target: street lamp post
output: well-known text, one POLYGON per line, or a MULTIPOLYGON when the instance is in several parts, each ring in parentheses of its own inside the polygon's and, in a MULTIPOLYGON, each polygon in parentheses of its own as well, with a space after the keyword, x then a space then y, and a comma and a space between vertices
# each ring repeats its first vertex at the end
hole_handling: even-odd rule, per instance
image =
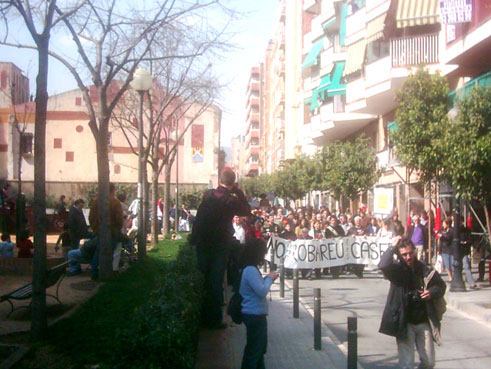
MULTIPOLYGON (((461 239, 460 234, 461 219, 460 208, 460 199, 455 190, 454 189, 455 205, 453 212, 454 230, 454 238, 452 242, 452 247, 454 255, 454 259, 453 263, 454 271, 453 276, 450 287, 450 291, 455 292, 462 292, 466 291, 466 290, 462 275, 463 263, 463 255, 461 251, 460 243, 461 239)), ((457 106, 454 106, 448 113, 448 117, 450 121, 454 121, 457 117, 459 110, 457 106)))
POLYGON ((152 77, 149 72, 144 69, 137 69, 134 73, 133 79, 130 83, 131 88, 138 92, 140 100, 139 115, 138 138, 138 188, 137 192, 138 202, 138 258, 141 262, 146 255, 146 223, 143 212, 143 189, 144 183, 143 174, 143 170, 145 163, 145 159, 143 153, 143 131, 144 127, 143 120, 143 102, 145 93, 149 91, 152 86, 152 77))
POLYGON ((454 270, 453 277, 451 282, 450 291, 455 292, 465 292, 466 290, 462 275, 463 263, 463 256, 461 250, 460 243, 461 239, 460 234, 461 219, 460 208, 460 198, 457 196, 455 196, 456 204, 453 212, 454 224, 454 238, 452 242, 452 247, 454 254, 454 260, 453 264, 454 270))

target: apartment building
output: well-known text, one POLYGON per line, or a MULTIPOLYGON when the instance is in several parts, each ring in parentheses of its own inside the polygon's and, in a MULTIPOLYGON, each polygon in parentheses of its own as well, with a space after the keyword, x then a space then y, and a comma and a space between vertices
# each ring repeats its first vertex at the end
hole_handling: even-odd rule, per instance
POLYGON ((311 16, 303 19, 312 22, 304 34, 303 81, 305 113, 305 126, 313 144, 319 147, 335 140, 349 140, 363 133, 369 137, 377 151, 378 163, 383 172, 374 189, 359 199, 373 210, 374 197, 381 193, 391 201, 385 212, 395 206, 402 217, 411 209, 422 209, 428 202, 415 174, 411 174, 397 162, 390 144, 388 131, 398 128, 394 118, 397 103, 395 97, 397 91, 408 77, 418 66, 423 65, 432 73, 438 71, 447 77, 451 87, 462 86, 470 78, 475 78, 469 83, 488 83, 491 62, 482 56, 490 53, 490 6, 484 5, 485 1, 472 1, 467 12, 468 21, 456 24, 441 24, 449 21, 447 15, 442 22, 440 7, 447 3, 451 17, 459 12, 456 2, 431 0, 373 0, 339 1, 333 0, 311 1, 304 0, 304 12, 311 16))
MULTIPOLYGON (((56 196, 64 194, 69 198, 74 198, 84 193, 87 185, 97 183, 97 161, 95 141, 88 123, 89 119, 80 90, 76 89, 50 97, 48 103, 46 134, 46 171, 47 193, 56 196)), ((177 176, 177 181, 181 187, 205 187, 217 185, 218 181, 218 142, 221 111, 215 106, 210 107, 191 123, 192 119, 202 107, 195 103, 178 122, 177 128, 178 135, 188 127, 178 146, 178 158, 174 163, 171 172, 171 183, 175 185, 177 176)), ((21 168, 24 193, 31 193, 33 189, 34 173, 34 156, 33 143, 35 103, 28 102, 0 109, 0 178, 16 183, 21 168), (20 130, 17 129, 14 119, 17 115, 20 130)), ((110 180, 117 183, 137 183, 138 174, 137 139, 136 130, 123 132, 119 124, 114 119, 110 124, 108 141, 110 180)), ((173 144, 176 136, 176 128, 170 128, 166 134, 162 134, 160 144, 164 152, 166 143, 173 144)), ((96 89, 91 88, 91 98, 96 98, 96 89)), ((159 175, 159 182, 164 183, 164 171, 159 175)), ((144 130, 148 133, 148 125, 144 122, 144 130)), ((128 91, 126 96, 127 100, 132 91, 128 91)), ((150 165, 147 172, 151 175, 150 165)), ((136 121, 132 123, 137 127, 136 121)))
POLYGON ((271 173, 278 169, 285 158, 285 134, 286 130, 285 123, 286 118, 285 105, 285 47, 286 43, 285 32, 285 8, 283 5, 281 12, 277 28, 273 38, 269 43, 265 54, 263 78, 264 82, 263 97, 263 102, 264 162, 264 172, 271 173))
POLYGON ((0 108, 4 108, 9 107, 13 104, 20 104, 29 101, 29 80, 17 66, 10 62, 0 62, 0 108))
POLYGON ((260 172, 260 147, 260 86, 262 82, 260 65, 251 68, 249 81, 248 81, 246 94, 247 98, 246 103, 246 128, 244 136, 245 140, 244 144, 245 150, 245 163, 244 172, 245 176, 257 176, 260 172))

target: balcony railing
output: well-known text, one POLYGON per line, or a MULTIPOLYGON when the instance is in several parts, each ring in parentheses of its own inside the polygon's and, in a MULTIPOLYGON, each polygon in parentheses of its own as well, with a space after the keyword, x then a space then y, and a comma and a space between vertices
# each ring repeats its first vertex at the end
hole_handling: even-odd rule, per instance
POLYGON ((399 67, 412 66, 424 64, 434 64, 439 62, 439 58, 438 33, 429 35, 407 38, 395 39, 391 40, 390 49, 392 63, 392 67, 399 67))

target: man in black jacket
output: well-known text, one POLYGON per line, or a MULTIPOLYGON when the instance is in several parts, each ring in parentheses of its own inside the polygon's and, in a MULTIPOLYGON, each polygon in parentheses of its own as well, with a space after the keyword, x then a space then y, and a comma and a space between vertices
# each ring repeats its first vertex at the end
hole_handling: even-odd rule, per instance
POLYGON ((414 246, 410 239, 404 238, 394 247, 390 248, 382 256, 378 266, 391 284, 379 332, 385 334, 396 337, 397 343, 400 369, 414 368, 414 350, 416 346, 421 363, 418 368, 423 369, 433 368, 435 364, 435 352, 433 340, 439 343, 440 337, 440 323, 441 317, 437 308, 437 299, 442 298, 447 287, 439 274, 430 267, 417 260, 414 246), (398 257, 398 261, 394 261, 394 254, 398 257))
POLYGON ((84 239, 91 238, 91 234, 88 230, 88 228, 85 217, 83 213, 84 199, 77 199, 74 203, 70 208, 69 212, 68 227, 69 232, 72 243, 72 249, 78 249, 80 244, 80 240, 84 239))
POLYGON ((197 212, 189 242, 196 247, 199 267, 204 277, 204 285, 202 321, 207 328, 214 329, 221 329, 227 327, 222 321, 223 291, 223 282, 228 256, 234 233, 232 222, 234 215, 245 216, 250 215, 250 207, 244 194, 238 187, 235 181, 236 177, 234 172, 229 168, 224 168, 220 176, 220 184, 217 188, 206 191, 197 212))

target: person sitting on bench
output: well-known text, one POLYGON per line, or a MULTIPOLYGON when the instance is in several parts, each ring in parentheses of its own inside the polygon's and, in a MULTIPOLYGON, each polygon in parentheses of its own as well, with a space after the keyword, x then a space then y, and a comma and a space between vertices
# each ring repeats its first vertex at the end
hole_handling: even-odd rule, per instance
POLYGON ((85 261, 90 261, 91 267, 91 276, 94 280, 96 277, 96 272, 98 268, 98 257, 97 257, 99 250, 99 240, 97 236, 93 238, 85 241, 81 248, 68 251, 67 258, 69 262, 69 271, 67 275, 72 276, 82 273, 81 263, 85 261))

